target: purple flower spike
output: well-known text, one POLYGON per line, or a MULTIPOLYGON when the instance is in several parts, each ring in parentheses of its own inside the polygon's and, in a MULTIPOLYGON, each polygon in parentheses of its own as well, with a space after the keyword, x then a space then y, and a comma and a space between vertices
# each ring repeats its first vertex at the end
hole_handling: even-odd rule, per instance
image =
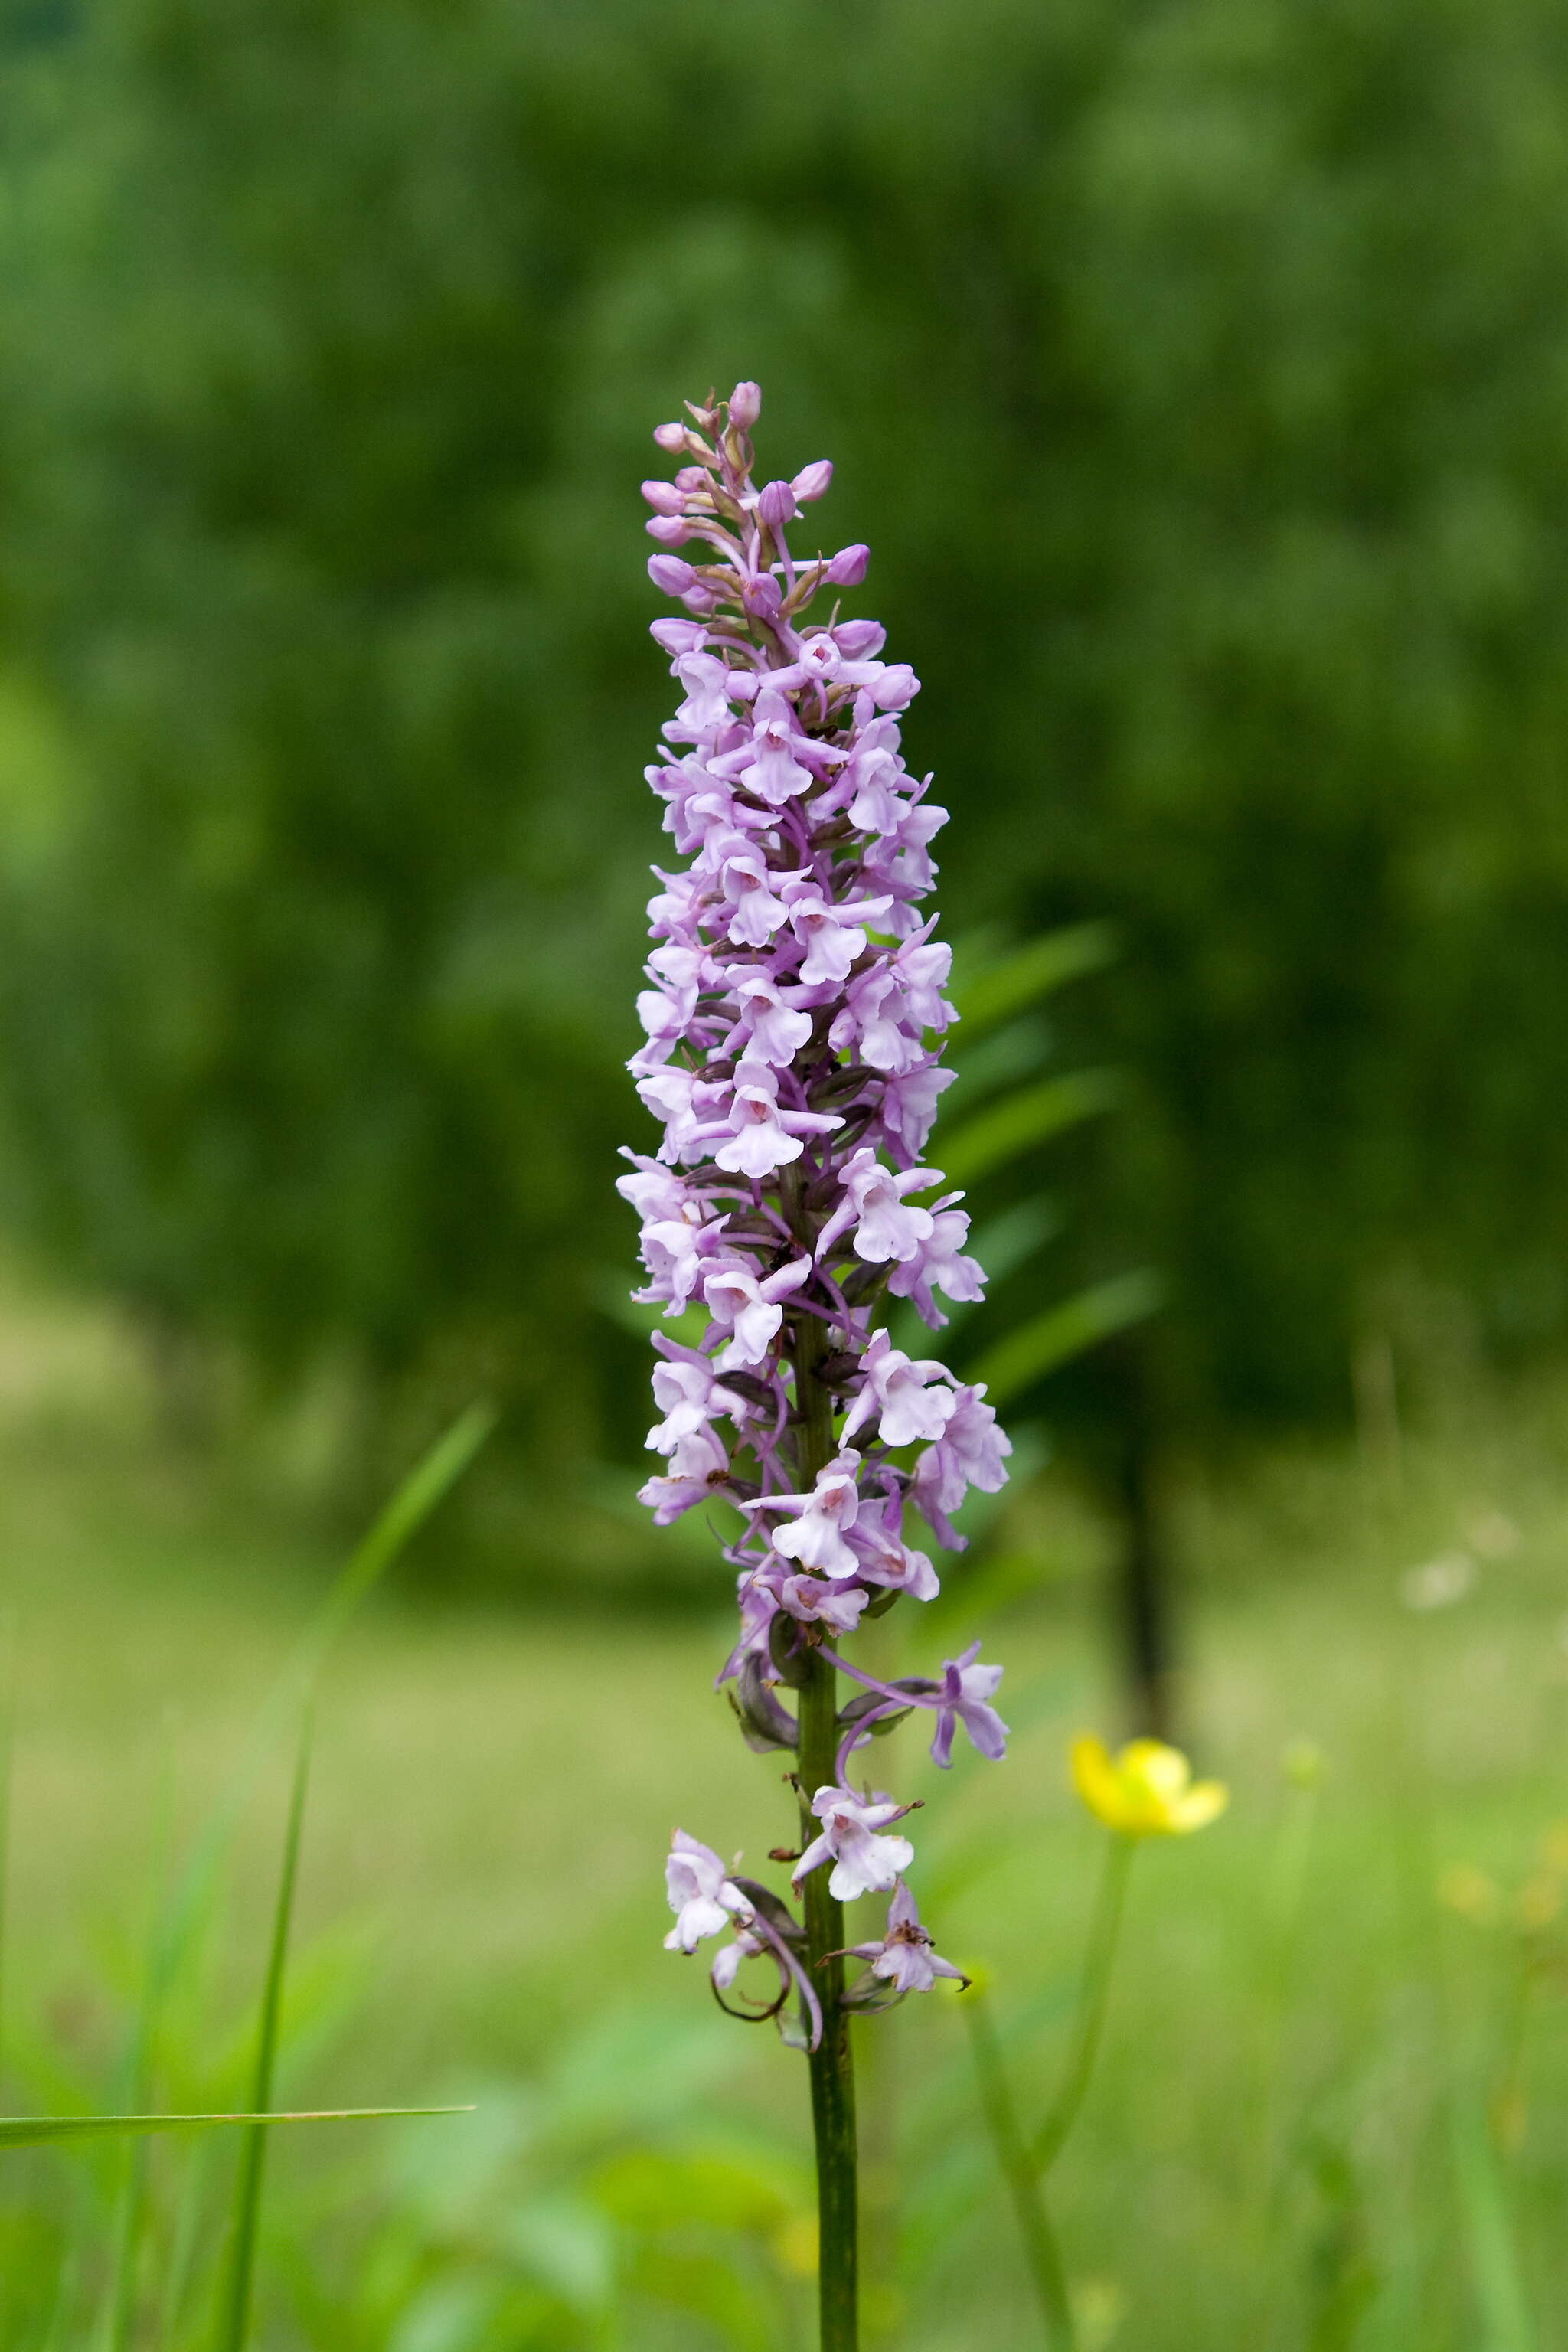
POLYGON ((925 1153, 951 1071, 942 1066, 952 958, 928 905, 944 811, 902 761, 900 725, 920 686, 909 665, 887 659, 881 625, 839 613, 837 596, 867 577, 868 549, 817 538, 830 460, 755 478, 752 436, 763 411, 760 386, 747 379, 655 431, 674 478, 642 485, 649 581, 677 606, 651 625, 674 683, 673 706, 645 774, 661 809, 666 844, 648 908, 650 943, 629 1070, 660 1135, 618 1181, 641 1225, 642 1302, 679 1324, 658 1333, 649 1446, 660 1459, 640 1493, 659 1525, 707 1506, 735 1578, 740 1632, 718 1679, 733 1684, 742 1732, 758 1749, 797 1751, 811 1810, 793 1881, 807 1885, 805 1924, 768 1888, 729 1877, 714 1852, 679 1832, 668 1868, 676 1950, 735 1927, 712 1969, 716 1992, 763 2016, 798 2007, 797 2041, 824 2049, 824 2011, 845 1998, 837 1977, 815 1976, 841 1934, 831 1906, 873 1890, 893 1896, 885 1937, 860 1948, 883 2001, 958 1972, 934 1954, 903 1879, 914 1849, 895 1825, 912 1809, 847 1781, 857 1750, 912 1710, 935 1715, 934 1757, 946 1765, 958 1723, 985 1756, 1003 1754, 1006 1731, 992 1703, 1002 1670, 977 1664, 978 1644, 931 1675, 882 1683, 842 1654, 868 1618, 941 1589, 926 1543, 962 1548, 952 1522, 971 1489, 998 1490, 1010 1448, 983 1391, 893 1341, 889 1304, 904 1300, 931 1329, 984 1294, 963 1205, 925 1153), (757 2005, 735 1990, 743 1960, 774 1964, 778 1997, 757 2005), (840 1711, 838 1674, 862 1687, 840 1711))

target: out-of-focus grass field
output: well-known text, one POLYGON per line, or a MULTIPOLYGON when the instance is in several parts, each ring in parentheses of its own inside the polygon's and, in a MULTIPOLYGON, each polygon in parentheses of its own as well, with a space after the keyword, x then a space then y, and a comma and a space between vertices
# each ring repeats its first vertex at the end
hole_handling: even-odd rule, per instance
MULTIPOLYGON (((1543 2347, 1567 2341, 1568 1961, 1542 1842, 1568 1816, 1568 1397, 1542 1390, 1505 1403, 1425 1409, 1395 1466, 1342 1452, 1274 1458, 1184 1502, 1187 1728, 1199 1764, 1232 1782, 1233 1808, 1213 1831, 1140 1854, 1104 2063, 1056 2190, 1087 2344, 1189 2352, 1206 2347, 1543 2347), (1476 1563, 1474 1588, 1449 1608, 1416 1612, 1400 1596, 1405 1570, 1459 1549, 1476 1563), (1326 1760, 1315 1798, 1281 1770, 1287 1744, 1310 1738, 1326 1760)), ((793 1826, 775 1761, 746 1753, 710 1679, 724 1643, 724 1570, 716 1559, 712 1622, 438 1604, 400 1589, 352 1627, 322 1690, 301 1895, 284 2104, 476 2099, 475 2118, 278 2140, 271 2151, 260 2341, 440 2352, 528 2347, 804 2346, 810 2248, 804 2079, 798 2058, 712 2010, 701 1970, 662 1951, 661 1853, 675 1822, 757 1865, 793 1826)), ((8 2108, 113 2104, 155 1884, 216 1794, 331 1565, 260 1459, 196 1474, 159 1442, 133 1352, 106 1321, 8 1293, 0 1340, 0 1544, 19 1683, 0 2065, 8 2108)), ((987 1964, 1025 2114, 1041 2109, 1060 2046, 1100 1844, 1063 1780, 1070 1733, 1118 1726, 1100 1613, 1104 1532, 1047 1472, 998 1539, 1038 1560, 1035 1591, 972 1625, 960 1596, 897 1664, 909 1672, 983 1631, 1016 1737, 999 1769, 965 1757, 920 1822, 915 1884, 944 1951, 987 1964)), ((1037 2341, 1008 2216, 971 2102, 961 2019, 943 1995, 863 2030, 875 2340, 937 2352, 1037 2341)), ((273 1886, 289 1764, 287 1739, 268 1751, 232 1857, 225 1932, 181 1989, 160 2056, 159 2101, 192 2105, 237 2093, 273 1886)), ((24 2158, 0 2182, 0 2344, 47 2342, 43 2272, 111 2228, 123 2158, 24 2158)), ((231 2158, 159 2150, 142 2292, 153 2314, 193 2161, 216 2183, 231 2158)), ((906 1731, 898 1785, 934 1794, 906 1731)), ((71 2289, 92 2312, 90 2250, 71 2289)))

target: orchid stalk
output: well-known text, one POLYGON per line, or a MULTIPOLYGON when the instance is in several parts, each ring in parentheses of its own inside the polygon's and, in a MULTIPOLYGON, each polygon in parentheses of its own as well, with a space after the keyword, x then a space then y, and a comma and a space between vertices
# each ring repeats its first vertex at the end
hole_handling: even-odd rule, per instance
POLYGON ((1006 1728, 992 1703, 1002 1674, 971 1647, 935 1675, 881 1682, 845 1654, 864 1620, 940 1589, 926 1541, 963 1549, 951 1520, 970 1489, 1000 1490, 1010 1446, 980 1388, 894 1346, 882 1319, 889 1298, 909 1300, 931 1328, 946 1322, 937 1297, 968 1304, 984 1290, 961 1199, 922 1159, 943 1088, 951 953, 921 910, 936 874, 930 845, 947 816, 902 765, 899 721, 919 688, 909 666, 882 660, 884 632, 875 621, 808 616, 824 593, 858 586, 868 568, 865 546, 805 556, 806 511, 830 487, 828 461, 757 487, 751 438, 762 396, 749 382, 654 435, 679 470, 647 485, 654 584, 684 609, 652 625, 682 696, 648 775, 676 855, 648 908, 654 945, 638 1008, 647 1041, 629 1066, 664 1134, 656 1157, 633 1152, 618 1187, 642 1218, 643 1301, 700 1328, 656 1333, 654 1450, 667 1460, 641 1492, 659 1525, 718 1500, 739 1516, 723 1552, 737 1573, 739 1637, 719 1673, 752 1748, 795 1753, 799 1850, 776 1850, 802 1909, 678 1829, 666 1872, 679 1951, 731 1930, 710 1969, 718 1999, 735 2014, 771 2017, 808 2056, 819 2191, 821 2343, 825 2352, 852 2352, 858 2341, 855 2108, 849 2021, 962 1973, 936 1953, 908 1879, 916 1850, 903 1825, 915 1808, 855 1780, 856 1755, 910 1715, 932 1717, 932 1757, 945 1767, 960 1726, 986 1757, 1004 1754, 1006 1728), (848 1944, 842 1906, 868 1893, 889 1898, 882 1934, 848 1944), (765 1971, 763 1996, 738 1989, 753 1963, 765 1971))

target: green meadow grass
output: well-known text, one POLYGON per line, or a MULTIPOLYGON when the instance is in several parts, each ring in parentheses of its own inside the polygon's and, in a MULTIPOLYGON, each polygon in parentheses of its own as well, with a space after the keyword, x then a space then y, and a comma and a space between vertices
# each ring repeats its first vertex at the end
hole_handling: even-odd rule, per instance
MULTIPOLYGON (((1085 2345, 1145 2352, 1545 2352, 1568 2342, 1568 1948, 1542 1843, 1568 1815, 1568 1399, 1549 1391, 1436 1411, 1373 1477, 1348 1449, 1271 1456, 1182 1497, 1188 1737, 1200 1767, 1231 1781, 1233 1807, 1215 1829, 1138 1854, 1103 2064, 1052 2187, 1085 2345), (1406 1570, 1459 1549, 1477 1562, 1473 1591, 1425 1614, 1399 1597, 1406 1570), (1296 1786, 1281 1759, 1302 1738, 1322 1751, 1321 1788, 1296 1786)), ((746 1753, 710 1682, 725 1637, 719 1563, 711 1622, 437 1604, 396 1584, 353 1620, 321 1680, 272 2097, 288 2109, 476 2103, 475 2115, 279 2135, 268 2149, 249 2342, 335 2352, 806 2352, 811 2184, 799 2059, 713 2010, 701 1966, 664 1953, 661 1856, 675 1822, 757 1864, 791 1826, 776 1761, 746 1753)), ((5 2112, 234 2111, 252 2097, 299 1718, 280 1716, 199 1926, 150 2022, 145 1996, 162 1909, 338 1561, 254 1465, 197 1475, 158 1444, 134 1358, 100 1319, 16 1305, 0 1338, 0 1555, 16 1695, 0 2055, 5 2112)), ((937 1775, 909 1732, 882 1753, 900 1792, 922 1796, 915 1885, 945 1952, 985 1964, 1016 2102, 1036 2121, 1050 2093, 1100 1850, 1063 1776, 1072 1731, 1119 1728, 1100 1611, 1106 1532, 1048 1471, 993 1534, 994 1552, 1032 1564, 1023 1595, 970 1620, 962 1590, 887 1663, 910 1672, 979 1632, 1005 1664, 1011 1757, 937 1775)), ((235 2345, 229 2216, 242 2146, 234 2137, 0 2154, 0 2347, 235 2345), (121 2233, 134 2178, 140 2215, 129 2260, 121 2233)), ((912 2352, 1009 2352, 1041 2341, 1005 2200, 976 2115, 962 2019, 943 1994, 861 2032, 871 2342, 912 2352)))

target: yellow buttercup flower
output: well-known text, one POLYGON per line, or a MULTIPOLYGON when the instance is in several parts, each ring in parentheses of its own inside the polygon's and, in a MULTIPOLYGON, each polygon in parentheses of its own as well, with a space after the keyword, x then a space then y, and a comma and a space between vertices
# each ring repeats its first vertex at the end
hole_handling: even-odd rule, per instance
POLYGON ((1083 1734, 1072 1743, 1071 1764, 1074 1785, 1088 1809, 1110 1829, 1131 1837, 1191 1833, 1214 1821, 1228 1803, 1227 1787, 1216 1780, 1193 1781, 1189 1759, 1178 1749, 1152 1738, 1134 1739, 1113 1759, 1100 1738, 1083 1734))

